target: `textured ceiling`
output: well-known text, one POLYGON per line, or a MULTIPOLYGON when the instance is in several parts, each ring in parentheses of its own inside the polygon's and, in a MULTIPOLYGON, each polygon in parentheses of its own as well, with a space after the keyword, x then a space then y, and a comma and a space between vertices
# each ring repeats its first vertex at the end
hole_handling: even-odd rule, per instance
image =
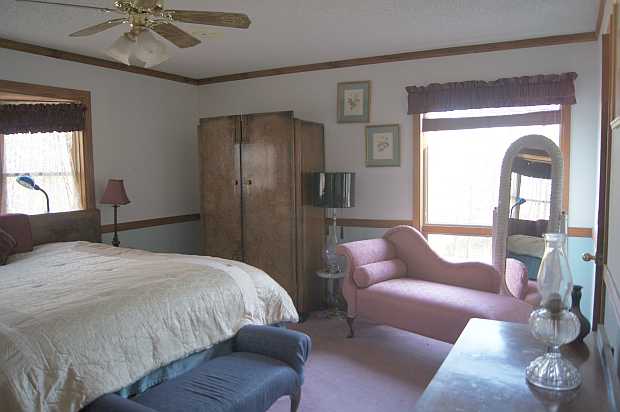
MULTIPOLYGON (((166 0, 167 8, 238 12, 247 13, 253 21, 249 30, 243 30, 184 24, 178 25, 205 41, 192 49, 180 50, 170 46, 173 58, 155 69, 198 78, 285 66, 426 49, 594 31, 599 0, 230 0, 166 0)), ((122 25, 88 38, 69 38, 68 34, 79 29, 105 20, 109 15, 93 11, 15 2, 11 0, 0 0, 0 37, 98 57, 107 58, 103 52, 123 31, 122 25)), ((112 6, 114 0, 55 0, 67 3, 112 6)))

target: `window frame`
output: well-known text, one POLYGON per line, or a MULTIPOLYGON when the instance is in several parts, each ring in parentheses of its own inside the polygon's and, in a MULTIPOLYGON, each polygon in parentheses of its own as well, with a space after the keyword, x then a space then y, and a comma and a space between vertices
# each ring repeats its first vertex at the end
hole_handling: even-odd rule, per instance
POLYGON ((0 100, 23 101, 38 101, 55 102, 80 103, 85 106, 85 125, 82 134, 79 163, 80 185, 80 192, 85 210, 96 208, 94 176, 93 148, 92 135, 91 95, 90 91, 71 89, 2 80, 0 80, 0 100))
MULTIPOLYGON (((413 129, 413 216, 412 223, 427 239, 429 234, 488 237, 492 236, 492 226, 430 224, 426 223, 426 219, 425 178, 424 139, 422 129, 423 114, 412 114, 413 129)), ((563 156, 563 209, 568 210, 569 203, 570 153, 571 125, 571 105, 560 105, 560 150, 563 156)), ((517 117, 524 118, 520 115, 512 115, 517 117)), ((511 116, 503 116, 507 119, 511 116)))

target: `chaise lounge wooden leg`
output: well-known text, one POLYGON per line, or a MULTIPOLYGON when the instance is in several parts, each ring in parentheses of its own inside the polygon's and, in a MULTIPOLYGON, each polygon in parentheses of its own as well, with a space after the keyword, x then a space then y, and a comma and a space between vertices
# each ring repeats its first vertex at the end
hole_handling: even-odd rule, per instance
POLYGON ((301 397, 301 387, 295 394, 290 396, 291 403, 291 407, 290 411, 293 412, 297 412, 300 403, 301 397))
POLYGON ((347 337, 348 338, 353 338, 354 336, 354 328, 353 324, 354 324, 355 317, 347 317, 346 320, 349 327, 349 333, 347 337))

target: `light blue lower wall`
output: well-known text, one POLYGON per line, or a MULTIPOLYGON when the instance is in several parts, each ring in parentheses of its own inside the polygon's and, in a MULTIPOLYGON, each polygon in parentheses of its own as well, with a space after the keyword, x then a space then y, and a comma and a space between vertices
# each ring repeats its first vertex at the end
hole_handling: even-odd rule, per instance
MULTIPOLYGON (((119 232, 119 239, 122 247, 134 248, 156 252, 192 254, 200 254, 201 243, 200 226, 198 221, 188 222, 145 228, 119 232)), ((112 234, 103 234, 103 241, 110 244, 112 240, 112 234)))
MULTIPOLYGON (((569 262, 572 272, 574 284, 583 286, 581 306, 581 310, 585 316, 592 320, 593 306, 594 280, 594 264, 585 262, 581 259, 581 255, 586 252, 593 252, 594 248, 594 242, 592 238, 574 237, 570 237, 568 243, 568 252, 569 262)), ((381 237, 385 233, 386 229, 355 227, 344 227, 344 238, 341 242, 348 242, 381 237)))

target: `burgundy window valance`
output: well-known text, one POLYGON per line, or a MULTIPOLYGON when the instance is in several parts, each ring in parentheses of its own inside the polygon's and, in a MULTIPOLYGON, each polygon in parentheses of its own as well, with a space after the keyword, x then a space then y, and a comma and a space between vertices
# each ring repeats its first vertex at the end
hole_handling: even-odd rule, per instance
POLYGON ((522 106, 528 106, 558 104, 570 105, 576 103, 574 81, 578 77, 575 72, 559 74, 527 76, 501 79, 493 81, 475 81, 455 82, 440 84, 436 83, 425 86, 410 86, 406 88, 408 95, 408 114, 416 114, 456 110, 522 106))
POLYGON ((79 131, 84 130, 85 124, 85 106, 81 104, 8 104, 4 105, 0 105, 0 134, 34 133, 67 132, 79 131))

